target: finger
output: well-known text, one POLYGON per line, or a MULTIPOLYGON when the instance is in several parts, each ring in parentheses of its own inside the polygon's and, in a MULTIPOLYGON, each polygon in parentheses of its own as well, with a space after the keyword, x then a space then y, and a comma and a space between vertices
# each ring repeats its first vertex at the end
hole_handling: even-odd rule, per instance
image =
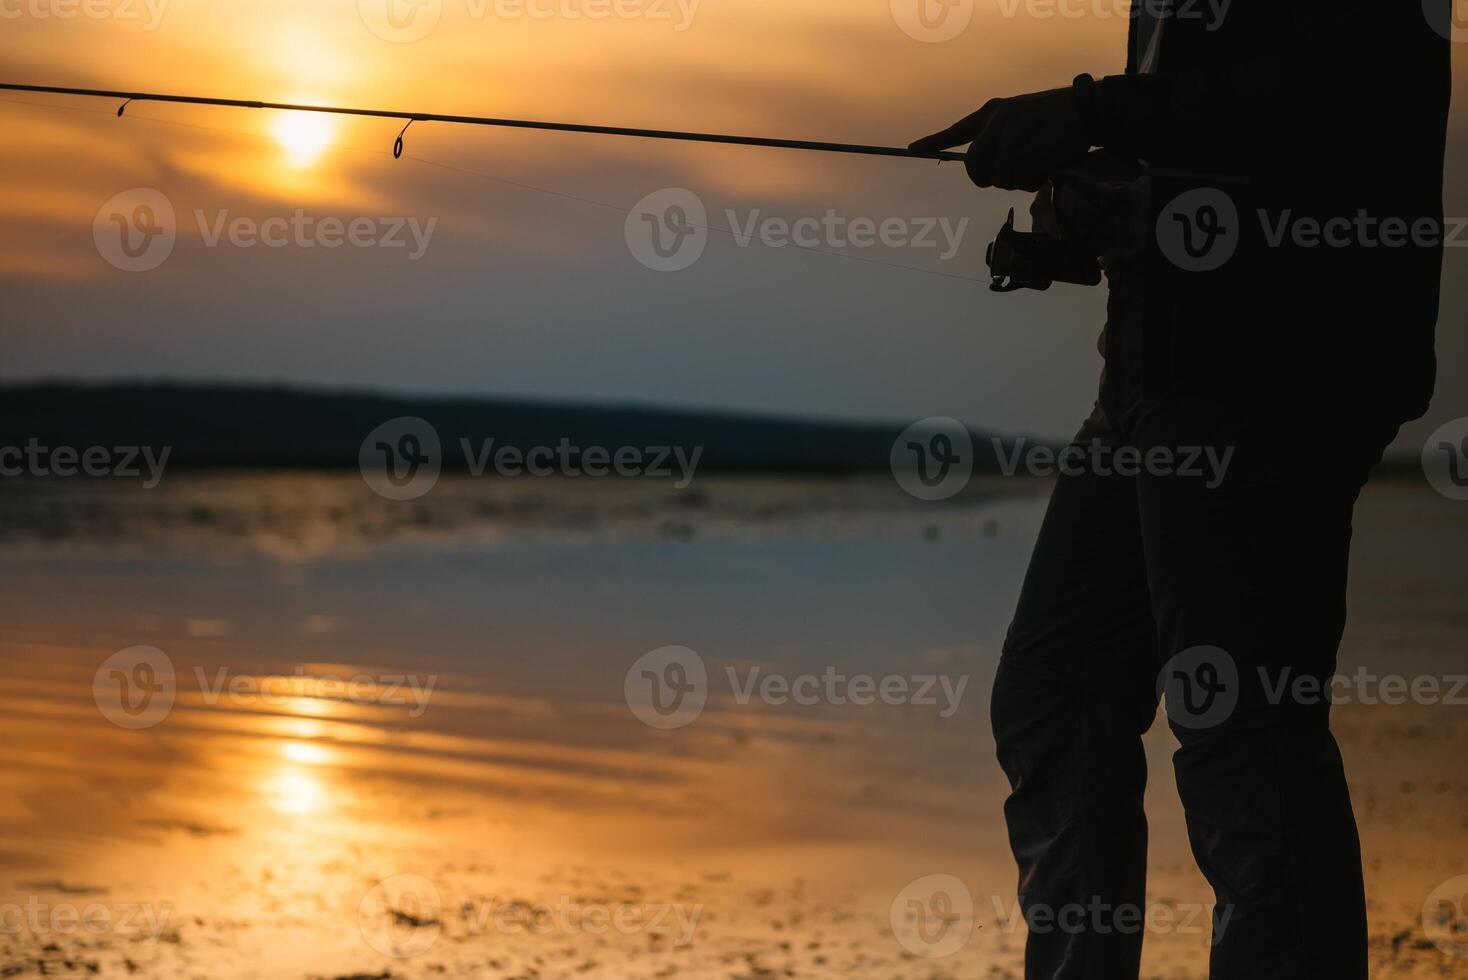
POLYGON ((915 153, 931 153, 971 142, 987 125, 996 100, 992 100, 978 110, 951 126, 937 133, 922 138, 910 144, 909 149, 915 153))
POLYGON ((1002 190, 1037 192, 1045 180, 1044 174, 1038 169, 1034 156, 1023 147, 1011 144, 1002 149, 996 158, 993 175, 993 185, 1002 190))
POLYGON ((965 164, 969 177, 978 187, 989 187, 995 184, 994 175, 997 155, 1000 149, 1002 124, 1000 119, 991 119, 972 142, 965 156, 965 164))
POLYGON ((1032 201, 1029 210, 1032 221, 1032 230, 1046 233, 1054 237, 1060 237, 1060 230, 1053 196, 1055 191, 1053 184, 1047 180, 1039 189, 1032 201))
POLYGON ((1037 191, 1048 177, 1043 168, 1043 153, 1039 151, 1046 134, 1042 127, 1017 120, 1003 127, 997 142, 992 177, 994 186, 1007 190, 1037 191))
POLYGON ((949 148, 955 144, 947 140, 947 130, 918 139, 910 143, 908 148, 912 152, 918 154, 934 153, 949 148))
POLYGON ((1017 176, 1020 164, 1016 150, 1008 145, 1004 145, 996 152, 991 176, 991 180, 994 187, 1004 190, 1019 190, 1019 180, 1017 176))
POLYGON ((1084 192, 1073 183, 1068 182, 1059 188, 1054 204, 1057 223, 1064 230, 1058 232, 1058 237, 1074 239, 1084 238, 1095 229, 1100 218, 1100 209, 1096 199, 1090 196, 1092 184, 1084 192))

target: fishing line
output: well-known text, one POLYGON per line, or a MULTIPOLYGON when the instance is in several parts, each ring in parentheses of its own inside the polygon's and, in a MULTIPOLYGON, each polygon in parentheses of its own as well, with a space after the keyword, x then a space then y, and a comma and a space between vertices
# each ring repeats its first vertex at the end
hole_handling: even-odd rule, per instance
MULTIPOLYGON (((401 142, 395 141, 391 155, 411 162, 612 211, 626 216, 643 213, 615 204, 436 161, 402 152, 401 142)), ((900 270, 972 283, 986 282, 980 278, 883 260, 814 246, 803 246, 793 250, 800 252, 808 252, 900 270)), ((135 121, 178 127, 231 136, 273 146, 277 141, 257 133, 133 114, 126 117, 135 121)), ((0 98, 0 103, 43 110, 58 109, 106 116, 108 110, 0 98)), ((390 151, 333 142, 324 145, 334 149, 374 155, 388 155, 390 151)), ((733 229, 690 222, 690 226, 736 238, 737 234, 733 229)), ((14 85, 0 84, 0 89, 17 89, 14 85)), ((126 101, 116 112, 120 116, 127 105, 126 101)), ((903 150, 901 155, 918 157, 903 150)), ((945 159, 960 155, 940 155, 945 159)), ((34 88, 21 88, 28 92, 34 88)))

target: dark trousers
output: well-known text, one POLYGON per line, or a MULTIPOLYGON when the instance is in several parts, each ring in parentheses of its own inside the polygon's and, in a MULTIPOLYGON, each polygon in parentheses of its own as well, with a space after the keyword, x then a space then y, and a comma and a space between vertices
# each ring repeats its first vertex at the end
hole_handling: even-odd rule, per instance
POLYGON ((1020 900, 1031 928, 1026 953, 1027 980, 1136 980, 1144 931, 1131 911, 1146 908, 1147 826, 1143 810, 1146 764, 1141 737, 1153 723, 1164 686, 1169 722, 1181 744, 1173 759, 1193 853, 1216 895, 1211 966, 1212 980, 1367 980, 1366 921, 1359 843, 1341 758, 1329 726, 1328 688, 1346 615, 1344 598, 1353 505, 1396 427, 1343 421, 1299 428, 1243 422, 1209 402, 1144 399, 1117 425, 1098 414, 1082 429, 1068 474, 1058 477, 1003 652, 991 706, 999 759, 1013 787, 1004 809, 1020 874, 1020 900), (1201 474, 1183 473, 1186 457, 1203 448, 1233 453, 1222 476, 1200 456, 1201 474))

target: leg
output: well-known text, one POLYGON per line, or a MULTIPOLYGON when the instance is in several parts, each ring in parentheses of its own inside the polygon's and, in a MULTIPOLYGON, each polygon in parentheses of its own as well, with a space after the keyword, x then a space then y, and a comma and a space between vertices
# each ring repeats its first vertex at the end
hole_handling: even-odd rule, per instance
MULTIPOLYGON (((1054 916, 1094 904, 1144 906, 1147 832, 1143 806, 1147 764, 1140 739, 1156 715, 1157 640, 1148 602, 1134 479, 1090 474, 1059 477, 1033 555, 996 678, 991 711, 999 759, 1014 790, 1004 806, 1012 847, 1020 869, 1020 902, 1031 928, 1026 951, 1026 977, 1035 980, 1135 980, 1140 966, 1141 934, 1054 925, 1054 916)), ((1088 426, 1077 439, 1088 441, 1105 435, 1088 426)))
MULTIPOLYGON (((1212 980, 1366 980, 1366 920, 1359 845, 1342 763, 1328 723, 1329 703, 1323 695, 1294 701, 1279 685, 1305 676, 1323 682, 1333 675, 1345 617, 1344 601, 1352 508, 1360 487, 1386 440, 1366 438, 1367 445, 1314 445, 1305 462, 1265 448, 1283 444, 1289 454, 1308 440, 1268 439, 1204 403, 1174 402, 1143 406, 1130 433, 1139 450, 1163 447, 1181 456, 1195 446, 1236 449, 1223 482, 1210 490, 1207 478, 1144 473, 1138 480, 1138 501, 1153 609, 1170 675, 1222 692, 1222 701, 1190 700, 1168 682, 1168 717, 1182 745, 1173 759, 1194 853, 1216 894, 1212 980), (1202 645, 1224 651, 1197 655, 1202 645)), ((1336 429, 1359 431, 1341 421, 1336 429)))

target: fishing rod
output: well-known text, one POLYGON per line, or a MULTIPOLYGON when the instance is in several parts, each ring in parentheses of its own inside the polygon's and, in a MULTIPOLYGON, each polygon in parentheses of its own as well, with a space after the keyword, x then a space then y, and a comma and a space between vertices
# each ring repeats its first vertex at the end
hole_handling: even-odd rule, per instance
MULTIPOLYGON (((394 159, 402 157, 405 133, 414 122, 431 122, 667 140, 946 161, 967 161, 968 154, 954 151, 918 152, 900 147, 572 123, 260 101, 197 96, 0 82, 0 90, 123 100, 116 112, 120 118, 132 102, 168 103, 331 114, 406 120, 393 145, 394 159)), ((1093 286, 1101 281, 1101 270, 1093 250, 1066 243, 1044 232, 1018 232, 1013 226, 1013 209, 985 256, 991 274, 990 289, 1003 293, 1023 288, 1045 290, 1056 281, 1093 286)), ((1089 162, 1101 167, 1099 172, 1090 167, 1053 173, 1052 193, 1064 182, 1084 185, 1099 179, 1116 164, 1103 154, 1093 154, 1089 162)), ((1177 173, 1133 163, 1125 164, 1126 176, 1111 172, 1110 179, 1134 180, 1142 176, 1207 178, 1211 175, 1177 173)), ((1212 175, 1218 180, 1239 180, 1227 175, 1212 175)))
POLYGON ((394 143, 393 157, 401 158, 405 131, 415 122, 431 122, 618 136, 637 138, 755 146, 798 150, 951 161, 962 161, 965 154, 949 151, 917 153, 906 148, 834 142, 784 139, 722 134, 474 116, 299 104, 127 91, 0 83, 0 90, 123 100, 116 113, 122 117, 128 104, 134 102, 152 102, 320 113, 406 120, 394 143))

